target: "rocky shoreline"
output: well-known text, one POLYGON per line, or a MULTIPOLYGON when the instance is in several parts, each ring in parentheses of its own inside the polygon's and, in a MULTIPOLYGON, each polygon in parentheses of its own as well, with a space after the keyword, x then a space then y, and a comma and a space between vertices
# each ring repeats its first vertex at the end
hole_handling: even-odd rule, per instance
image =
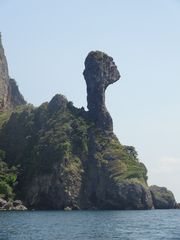
POLYGON ((3 200, 5 199, 0 198, 0 211, 4 211, 8 210, 9 212, 9 210, 14 211, 23 211, 28 210, 23 204, 21 200, 9 201, 3 200))
MULTIPOLYGON (((12 201, 12 200, 7 201, 4 199, 0 198, 0 211, 19 211, 36 210, 34 209, 29 209, 23 204, 21 200, 16 200, 12 201)), ((167 209, 180 209, 180 203, 175 203, 175 205, 170 205, 172 202, 173 201, 169 202, 167 200, 166 205, 163 205, 165 201, 164 199, 162 200, 161 198, 161 203, 159 200, 159 205, 156 204, 158 203, 154 203, 154 207, 150 210, 167 209)), ((63 209, 65 210, 63 211, 69 211, 73 210, 72 208, 68 207, 67 207, 63 209)), ((95 210, 97 209, 92 209, 95 210)), ((154 186, 153 187, 154 189, 154 186)))

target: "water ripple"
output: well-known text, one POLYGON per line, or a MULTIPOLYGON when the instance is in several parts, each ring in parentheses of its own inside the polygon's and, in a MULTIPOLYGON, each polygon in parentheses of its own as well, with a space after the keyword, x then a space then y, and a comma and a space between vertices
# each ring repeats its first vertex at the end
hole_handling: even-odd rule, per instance
POLYGON ((0 240, 76 240, 91 240, 89 239, 100 240, 118 239, 127 240, 135 239, 142 240, 180 240, 180 210, 155 210, 153 211, 74 211, 70 212, 56 211, 17 212, 0 212, 0 240))

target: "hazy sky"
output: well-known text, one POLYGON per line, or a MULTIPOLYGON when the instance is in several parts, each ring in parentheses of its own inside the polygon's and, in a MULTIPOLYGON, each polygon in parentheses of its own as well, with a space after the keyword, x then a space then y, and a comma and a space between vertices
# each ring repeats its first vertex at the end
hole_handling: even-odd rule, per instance
POLYGON ((94 50, 104 51, 113 57, 122 76, 120 81, 108 88, 106 98, 108 108, 113 118, 115 132, 123 144, 135 146, 139 154, 139 158, 148 167, 149 183, 167 187, 173 191, 178 202, 180 199, 180 191, 179 187, 180 179, 180 94, 180 0, 174 0, 81 0, 33 0, 29 1, 21 0, 0 0, 0 30, 2 34, 3 42, 8 60, 10 76, 16 79, 23 94, 27 100, 35 105, 40 105, 43 101, 48 101, 57 93, 63 94, 78 107, 86 106, 86 86, 82 74, 84 67, 84 60, 89 51, 94 50))

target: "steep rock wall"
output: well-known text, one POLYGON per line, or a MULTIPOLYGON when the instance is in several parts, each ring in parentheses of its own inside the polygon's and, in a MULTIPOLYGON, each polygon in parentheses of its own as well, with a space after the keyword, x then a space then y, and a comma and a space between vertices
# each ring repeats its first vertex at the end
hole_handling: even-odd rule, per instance
POLYGON ((23 105, 27 103, 26 102, 23 97, 19 91, 18 87, 14 79, 12 79, 9 77, 7 60, 5 55, 3 45, 2 46, 1 33, 0 35, 0 112, 4 111, 8 109, 13 108, 19 105, 23 105))

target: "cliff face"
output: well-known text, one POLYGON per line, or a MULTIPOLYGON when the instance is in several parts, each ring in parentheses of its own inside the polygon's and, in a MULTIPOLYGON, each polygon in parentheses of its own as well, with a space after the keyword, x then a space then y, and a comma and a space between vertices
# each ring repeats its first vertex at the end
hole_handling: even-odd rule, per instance
POLYGON ((16 107, 16 106, 26 104, 26 103, 23 97, 20 93, 17 85, 15 81, 16 80, 10 79, 8 71, 8 66, 6 58, 2 44, 1 38, 1 34, 0 36, 0 111, 4 111, 8 109, 16 107))
POLYGON ((0 148, 6 151, 6 160, 10 166, 21 166, 16 189, 17 197, 24 201, 29 208, 42 209, 63 209, 67 207, 74 209, 149 209, 153 207, 151 195, 146 182, 146 169, 144 165, 138 161, 135 150, 120 144, 113 132, 99 128, 93 120, 89 119, 89 112, 76 108, 61 95, 56 95, 50 103, 46 103, 35 109, 31 108, 24 109, 22 112, 17 112, 12 114, 9 120, 3 127, 0 133, 0 148))
MULTIPOLYGON (((77 108, 63 96, 58 94, 48 103, 42 104, 38 109, 28 105, 16 110, 10 115, 0 114, 0 151, 3 161, 0 165, 0 198, 2 194, 8 199, 8 194, 13 195, 22 200, 28 208, 39 209, 63 209, 67 208, 78 209, 149 209, 158 206, 154 191, 148 187, 147 180, 147 170, 143 163, 139 162, 136 151, 134 147, 121 145, 113 131, 113 125, 111 117, 105 105, 105 90, 111 84, 117 81, 121 77, 112 58, 101 52, 97 51, 89 53, 85 61, 85 66, 84 75, 87 85, 87 99, 89 111, 77 108), (14 174, 15 178, 14 182, 7 182, 7 178, 1 179, 1 172, 5 172, 14 174), (2 186, 9 184, 11 188, 11 192, 6 191, 2 193, 2 186), (11 170, 5 171, 1 166, 7 166, 11 170)), ((22 102, 20 97, 12 92, 18 93, 15 85, 11 91, 13 100, 18 105, 22 102)), ((161 199, 165 196, 163 191, 161 199)))

